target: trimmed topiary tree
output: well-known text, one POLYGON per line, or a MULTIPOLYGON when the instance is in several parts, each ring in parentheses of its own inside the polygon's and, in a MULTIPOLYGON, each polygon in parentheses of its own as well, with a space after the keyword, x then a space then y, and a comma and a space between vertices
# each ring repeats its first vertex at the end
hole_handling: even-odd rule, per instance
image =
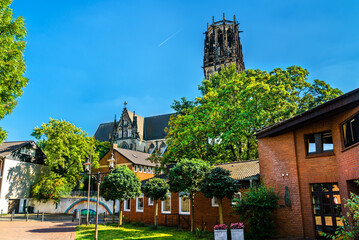
POLYGON ((211 170, 205 177, 202 181, 201 191, 206 197, 211 198, 216 197, 218 200, 218 207, 220 220, 220 224, 224 224, 223 216, 223 212, 222 201, 224 197, 231 199, 236 192, 238 191, 239 185, 237 181, 230 177, 230 173, 229 171, 219 167, 211 169, 211 170))
POLYGON ((210 167, 209 163, 204 161, 200 159, 183 159, 174 167, 170 170, 168 175, 170 188, 170 192, 179 192, 188 193, 190 201, 191 207, 191 233, 194 229, 194 199, 196 195, 200 190, 201 182, 207 173, 209 171, 210 167))
POLYGON ((155 205, 154 218, 154 225, 157 226, 158 224, 158 200, 165 200, 167 195, 169 192, 169 186, 164 179, 156 178, 152 178, 146 182, 143 188, 143 192, 146 197, 154 199, 153 200, 155 205))
POLYGON ((248 192, 244 193, 240 200, 236 199, 235 198, 236 204, 234 207, 235 211, 239 216, 240 220, 245 220, 250 226, 250 235, 251 239, 258 240, 266 239, 270 238, 276 234, 276 226, 273 220, 273 211, 278 207, 277 203, 278 199, 278 195, 275 193, 273 188, 267 188, 263 183, 259 186, 255 186, 250 188, 248 192))
POLYGON ((105 200, 114 200, 119 199, 119 226, 123 225, 122 224, 122 217, 123 201, 127 199, 134 198, 141 195, 141 183, 139 179, 134 172, 130 170, 127 166, 118 166, 113 170, 111 174, 105 176, 103 183, 101 185, 101 196, 105 198, 105 200))

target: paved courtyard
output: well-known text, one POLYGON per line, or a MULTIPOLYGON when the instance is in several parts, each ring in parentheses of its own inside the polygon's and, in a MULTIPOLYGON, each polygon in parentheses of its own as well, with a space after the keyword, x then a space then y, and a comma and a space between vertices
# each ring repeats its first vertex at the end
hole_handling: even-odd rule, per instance
POLYGON ((46 222, 32 221, 27 222, 21 221, 12 221, 14 222, 6 221, 0 221, 0 227, 1 231, 0 238, 2 240, 35 240, 71 240, 75 239, 75 231, 76 223, 68 222, 60 222, 44 221, 46 222))

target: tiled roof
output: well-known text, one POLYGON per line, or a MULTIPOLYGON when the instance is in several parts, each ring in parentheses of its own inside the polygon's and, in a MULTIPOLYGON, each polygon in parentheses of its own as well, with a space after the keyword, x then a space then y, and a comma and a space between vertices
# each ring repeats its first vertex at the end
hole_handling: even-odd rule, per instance
POLYGON ((109 141, 111 140, 111 136, 113 131, 113 122, 108 122, 110 123, 104 123, 100 124, 95 134, 94 133, 94 138, 99 141, 101 142, 105 141, 109 141))
POLYGON ((8 155, 14 151, 34 141, 15 141, 13 142, 5 142, 0 145, 0 157, 3 157, 8 155))
POLYGON ((174 114, 172 113, 173 114, 168 114, 155 116, 149 117, 144 118, 144 134, 145 134, 144 138, 145 140, 164 139, 167 135, 166 131, 165 133, 165 127, 169 127, 169 123, 170 117, 174 114))
POLYGON ((224 169, 228 170, 231 172, 231 176, 233 179, 240 180, 258 179, 259 177, 259 160, 247 160, 249 161, 244 161, 228 163, 215 165, 216 167, 220 167, 224 169))
POLYGON ((155 167, 157 165, 146 159, 148 158, 152 155, 147 153, 136 151, 120 148, 114 148, 116 151, 134 164, 142 165, 147 166, 155 167))

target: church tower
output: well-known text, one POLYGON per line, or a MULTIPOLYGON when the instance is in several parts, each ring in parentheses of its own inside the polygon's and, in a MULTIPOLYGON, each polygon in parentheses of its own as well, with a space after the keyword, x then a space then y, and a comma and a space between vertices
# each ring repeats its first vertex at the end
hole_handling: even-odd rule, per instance
POLYGON ((242 47, 240 40, 239 33, 243 31, 238 31, 238 26, 239 24, 234 15, 234 21, 226 20, 223 13, 223 20, 215 22, 214 17, 212 19, 212 23, 210 26, 207 22, 207 31, 204 33, 205 35, 204 53, 203 66, 205 78, 208 79, 215 72, 219 72, 222 67, 226 67, 232 65, 230 64, 235 64, 238 72, 245 70, 243 58, 242 47))

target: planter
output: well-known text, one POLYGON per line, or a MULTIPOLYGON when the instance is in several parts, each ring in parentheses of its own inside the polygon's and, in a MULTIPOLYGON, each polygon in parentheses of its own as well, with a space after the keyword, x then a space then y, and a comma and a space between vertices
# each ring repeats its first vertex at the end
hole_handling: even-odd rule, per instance
POLYGON ((231 239, 234 240, 244 240, 244 233, 243 229, 231 229, 231 239))
POLYGON ((214 232, 215 240, 225 240, 229 239, 227 237, 227 230, 214 230, 214 232))

